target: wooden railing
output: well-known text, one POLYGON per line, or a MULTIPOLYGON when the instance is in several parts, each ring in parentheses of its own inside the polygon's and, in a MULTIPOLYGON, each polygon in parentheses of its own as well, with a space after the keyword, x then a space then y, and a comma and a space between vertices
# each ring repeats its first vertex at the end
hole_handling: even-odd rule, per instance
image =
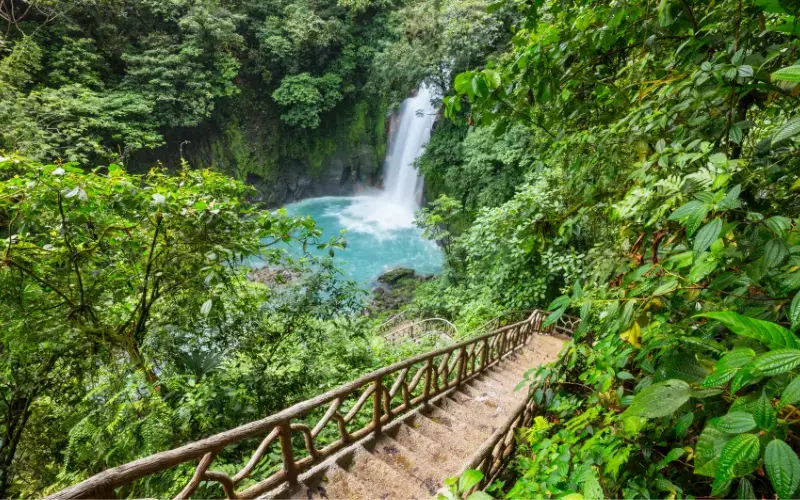
POLYGON ((415 342, 433 335, 439 337, 443 337, 447 340, 452 340, 458 337, 458 329, 454 324, 447 320, 440 318, 429 318, 409 324, 403 327, 393 330, 384 336, 384 339, 389 342, 395 342, 403 340, 410 340, 415 342))
POLYGON ((141 479, 190 463, 197 463, 191 478, 175 498, 189 498, 201 483, 207 481, 219 483, 227 498, 249 498, 263 494, 287 482, 295 483, 298 475, 345 447, 372 434, 380 433, 383 426, 400 416, 427 404, 431 399, 458 386, 465 380, 482 372, 525 344, 531 335, 538 332, 545 313, 536 311, 527 319, 504 327, 412 358, 368 374, 356 380, 268 417, 184 446, 147 457, 105 471, 54 494, 49 498, 114 498, 118 492, 127 495, 136 491, 131 485, 141 479), (240 448, 252 442, 255 448, 248 462, 232 476, 214 468, 214 460, 231 448, 240 448), (283 466, 260 481, 250 477, 267 455, 279 451, 283 466), (261 440, 256 447, 254 439, 261 440))

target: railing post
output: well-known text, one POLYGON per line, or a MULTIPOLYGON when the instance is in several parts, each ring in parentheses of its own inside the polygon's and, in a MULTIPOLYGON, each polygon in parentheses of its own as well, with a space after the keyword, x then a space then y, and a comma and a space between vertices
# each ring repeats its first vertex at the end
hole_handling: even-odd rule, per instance
POLYGON ((430 389, 432 370, 432 359, 428 358, 426 361, 425 372, 425 377, 423 392, 423 404, 426 408, 428 405, 428 401, 430 393, 430 389))
POLYGON ((280 429, 280 440, 281 452, 283 463, 283 469, 285 473, 286 479, 292 485, 296 484, 297 475, 297 469, 295 464, 291 439, 291 430, 289 420, 284 420, 279 423, 280 429))
POLYGON ((373 395, 374 399, 373 412, 373 418, 374 432, 378 435, 381 431, 381 410, 383 397, 382 392, 383 389, 382 384, 382 377, 378 376, 374 382, 374 390, 373 395))
POLYGON ((485 369, 487 361, 489 346, 488 340, 486 337, 483 341, 483 349, 481 355, 481 356, 480 368, 482 372, 485 369))
POLYGON ((458 370, 456 382, 456 386, 460 385, 465 373, 466 361, 466 346, 462 346, 460 350, 460 354, 458 370))

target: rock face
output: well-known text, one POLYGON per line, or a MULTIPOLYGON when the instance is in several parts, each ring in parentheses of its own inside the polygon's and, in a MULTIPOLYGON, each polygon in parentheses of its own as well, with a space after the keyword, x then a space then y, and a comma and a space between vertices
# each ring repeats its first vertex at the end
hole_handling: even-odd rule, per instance
POLYGON ((372 290, 372 300, 366 312, 369 314, 375 313, 379 314, 383 312, 396 310, 407 304, 411 301, 415 289, 422 283, 431 279, 433 275, 418 275, 413 269, 405 268, 396 268, 386 272, 377 278, 378 286, 372 290))

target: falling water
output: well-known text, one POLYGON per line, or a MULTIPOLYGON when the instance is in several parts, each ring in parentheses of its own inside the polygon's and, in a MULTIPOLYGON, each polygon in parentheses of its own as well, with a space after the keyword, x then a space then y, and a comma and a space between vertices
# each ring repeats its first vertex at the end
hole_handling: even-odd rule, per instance
POLYGON ((408 206, 412 210, 418 208, 420 200, 419 192, 421 185, 421 179, 414 165, 415 160, 420 156, 426 143, 430 138, 432 126, 436 111, 431 104, 431 93, 428 86, 422 85, 415 96, 406 99, 402 104, 399 116, 399 125, 391 142, 385 164, 386 178, 384 196, 396 204, 408 206))
POLYGON ((421 238, 421 232, 414 224, 414 211, 420 207, 422 180, 413 164, 422 153, 430 137, 436 110, 431 104, 431 90, 422 85, 415 96, 406 99, 394 121, 393 132, 385 162, 385 189, 361 196, 316 198, 303 201, 285 207, 290 214, 311 215, 324 230, 323 240, 337 235, 340 228, 346 229, 347 249, 336 254, 344 275, 362 283, 368 283, 384 271, 400 266, 412 268, 423 273, 437 272, 441 267, 442 253, 435 243, 421 238))

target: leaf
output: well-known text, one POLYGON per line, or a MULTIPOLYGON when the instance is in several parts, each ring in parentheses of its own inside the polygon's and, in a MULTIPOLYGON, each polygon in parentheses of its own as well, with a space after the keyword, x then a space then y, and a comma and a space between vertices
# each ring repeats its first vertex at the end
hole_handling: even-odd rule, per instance
POLYGON ((784 241, 779 239, 772 239, 766 243, 764 253, 764 259, 769 268, 777 267, 785 258, 788 253, 788 249, 784 241))
POLYGON ((758 437, 753 434, 738 434, 725 444, 721 453, 719 462, 715 476, 715 483, 728 481, 734 476, 734 468, 737 464, 756 461, 759 457, 760 445, 758 437))
POLYGON ((789 309, 788 316, 790 320, 792 329, 795 330, 800 326, 800 292, 798 292, 793 299, 789 309))
POLYGON ((634 322, 633 326, 628 330, 620 334, 620 338, 628 342, 635 347, 641 348, 641 328, 637 322, 634 322))
POLYGON ((766 431, 771 431, 776 427, 777 423, 776 414, 773 408, 770 400, 766 395, 765 391, 762 390, 762 395, 757 401, 753 413, 755 421, 759 428, 766 431))
POLYGON ((724 355, 715 365, 715 369, 723 369, 738 368, 743 366, 750 362, 755 356, 755 352, 753 349, 745 347, 744 348, 736 348, 724 355))
POLYGON ((695 473, 699 475, 709 476, 713 477, 715 474, 720 455, 723 448, 730 438, 728 434, 723 431, 712 426, 706 426, 701 433, 697 441, 694 461, 695 473))
POLYGON ((778 238, 784 238, 788 232, 791 227, 791 221, 789 218, 781 216, 774 216, 765 220, 764 223, 778 238))
POLYGON ((717 370, 711 374, 702 382, 702 386, 707 388, 719 386, 726 384, 736 375, 739 370, 736 368, 730 368, 728 369, 717 370))
POLYGON ((782 407, 788 405, 793 405, 798 402, 800 402, 800 376, 797 376, 790 382, 782 392, 779 407, 782 407))
POLYGON ((164 195, 162 194, 157 193, 152 195, 152 197, 153 203, 157 205, 164 204, 166 199, 164 195))
POLYGON ((695 238, 693 249, 693 253, 695 258, 703 252, 707 250, 718 237, 723 225, 721 218, 715 218, 703 226, 698 232, 695 238))
POLYGON ((729 311, 723 312, 713 312, 696 315, 695 317, 704 317, 719 321, 735 333, 742 336, 755 339, 767 345, 772 349, 785 348, 783 347, 796 348, 800 347, 800 339, 789 331, 781 326, 773 323, 741 315, 735 312, 729 311))
POLYGON ((800 117, 795 117, 783 125, 775 134, 772 139, 771 143, 773 146, 778 143, 786 139, 796 136, 800 131, 800 117))
POLYGON ((602 488, 597 478, 596 472, 594 468, 591 468, 589 473, 586 474, 581 493, 586 500, 604 500, 605 496, 602 488))
POLYGON ((797 455, 788 444, 781 440, 775 439, 766 446, 764 461, 767 474, 774 489, 779 498, 795 498, 795 493, 800 485, 800 460, 797 455))
POLYGON ((670 463, 680 458, 686 451, 682 448, 672 448, 667 454, 657 465, 658 470, 663 468, 670 463))
POLYGON ((756 498, 753 487, 749 480, 746 478, 742 478, 739 482, 739 486, 737 489, 737 499, 742 500, 756 500, 756 498))
POLYGON ((730 434, 737 434, 750 431, 756 427, 757 425, 753 415, 749 413, 740 411, 729 412, 727 415, 710 420, 709 424, 720 430, 730 434))
POLYGON ((681 380, 672 379, 660 383, 654 384, 644 389, 634 397, 633 401, 625 413, 629 415, 637 415, 649 418, 656 418, 672 414, 690 398, 691 394, 691 388, 688 383, 681 380))
POLYGON ((771 78, 772 80, 785 81, 796 82, 800 82, 800 66, 788 66, 780 69, 772 73, 771 78))
POLYGON ((761 376, 773 376, 791 370, 800 364, 800 349, 777 349, 758 356, 752 363, 752 368, 754 375, 761 376))
POLYGON ((742 65, 737 68, 739 78, 747 78, 752 77, 754 73, 753 70, 752 66, 748 65, 742 65))
POLYGON ((676 278, 671 277, 661 281, 659 285, 652 293, 653 296, 663 295, 673 291, 678 288, 678 282, 676 278))
MULTIPOLYGON (((743 132, 741 128, 737 125, 733 124, 730 128, 729 134, 730 140, 736 144, 740 144, 742 140, 743 136, 743 132)), ((741 72, 740 75, 741 77, 741 72)))
POLYGON ((676 436, 680 438, 684 436, 693 423, 694 417, 694 413, 690 412, 681 417, 676 423, 674 428, 676 436))
POLYGON ((487 493, 482 491, 476 491, 469 495, 471 496, 467 497, 467 500, 493 500, 493 497, 487 493))
POLYGON ((476 485, 483 479, 484 475, 481 471, 476 470, 472 469, 468 469, 460 476, 458 484, 458 488, 459 492, 464 492, 468 491, 476 485))
POLYGON ((203 303, 200 311, 201 315, 206 316, 210 313, 213 303, 212 299, 209 299, 203 303))

